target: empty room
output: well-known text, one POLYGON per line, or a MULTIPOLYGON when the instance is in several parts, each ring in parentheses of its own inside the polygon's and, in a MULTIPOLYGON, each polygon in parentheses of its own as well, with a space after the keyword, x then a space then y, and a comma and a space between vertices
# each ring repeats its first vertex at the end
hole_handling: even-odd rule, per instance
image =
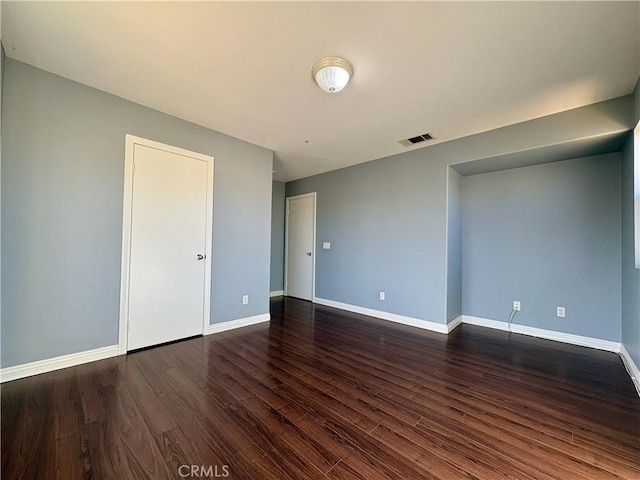
POLYGON ((427 2, 231 1, 30 2, 1 0, 0 5, 0 211, 0 411, 2 480, 230 479, 640 480, 640 1, 427 2))

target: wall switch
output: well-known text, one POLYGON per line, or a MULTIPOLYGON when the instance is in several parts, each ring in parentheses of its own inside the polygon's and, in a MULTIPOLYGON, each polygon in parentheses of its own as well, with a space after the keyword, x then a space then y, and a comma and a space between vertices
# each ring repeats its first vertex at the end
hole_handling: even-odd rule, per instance
POLYGON ((513 310, 516 311, 521 311, 521 305, 520 301, 516 301, 518 300, 514 301, 513 302, 513 310))
POLYGON ((242 299, 242 303, 243 305, 247 305, 249 302, 249 296, 247 295, 243 295, 242 299))
POLYGON ((331 242, 323 242, 322 247, 323 249, 327 250, 331 248, 331 242))
POLYGON ((379 295, 379 299, 383 301, 385 300, 385 293, 384 291, 380 291, 379 295))
POLYGON ((558 306, 557 309, 557 317, 565 318, 565 313, 566 315, 565 308, 565 307, 558 306))

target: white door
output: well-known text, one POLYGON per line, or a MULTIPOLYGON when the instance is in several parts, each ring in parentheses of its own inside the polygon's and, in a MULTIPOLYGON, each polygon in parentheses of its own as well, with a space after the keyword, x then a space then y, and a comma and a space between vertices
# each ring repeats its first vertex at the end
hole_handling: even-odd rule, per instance
POLYGON ((152 147, 134 142, 133 148, 128 286, 128 334, 126 338, 127 351, 204 333, 203 326, 208 318, 207 261, 209 227, 208 184, 212 166, 205 158, 163 149, 161 144, 152 147))
POLYGON ((287 198, 286 261, 285 288, 285 295, 308 300, 313 300, 315 240, 315 193, 287 198))

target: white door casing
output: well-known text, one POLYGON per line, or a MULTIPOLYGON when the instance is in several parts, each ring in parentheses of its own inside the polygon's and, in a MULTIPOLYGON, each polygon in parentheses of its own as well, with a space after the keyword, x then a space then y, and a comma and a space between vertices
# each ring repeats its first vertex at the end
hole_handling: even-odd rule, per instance
POLYGON ((316 192, 286 198, 285 261, 285 295, 313 301, 315 294, 315 258, 316 200, 316 192))
POLYGON ((125 186, 123 204, 123 233, 121 299, 119 335, 119 353, 203 333, 209 325, 210 299, 213 175, 213 161, 212 157, 132 136, 127 134, 125 158, 125 186))

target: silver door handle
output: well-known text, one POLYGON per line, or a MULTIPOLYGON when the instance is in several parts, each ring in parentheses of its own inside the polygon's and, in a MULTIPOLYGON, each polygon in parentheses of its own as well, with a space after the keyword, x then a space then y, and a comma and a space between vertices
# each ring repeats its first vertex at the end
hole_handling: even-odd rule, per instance
POLYGON ((311 256, 312 254, 312 252, 306 252, 307 257, 308 256, 311 256))
POLYGON ((206 258, 206 255, 200 254, 198 254, 196 258, 198 259, 196 260, 202 260, 206 258))

